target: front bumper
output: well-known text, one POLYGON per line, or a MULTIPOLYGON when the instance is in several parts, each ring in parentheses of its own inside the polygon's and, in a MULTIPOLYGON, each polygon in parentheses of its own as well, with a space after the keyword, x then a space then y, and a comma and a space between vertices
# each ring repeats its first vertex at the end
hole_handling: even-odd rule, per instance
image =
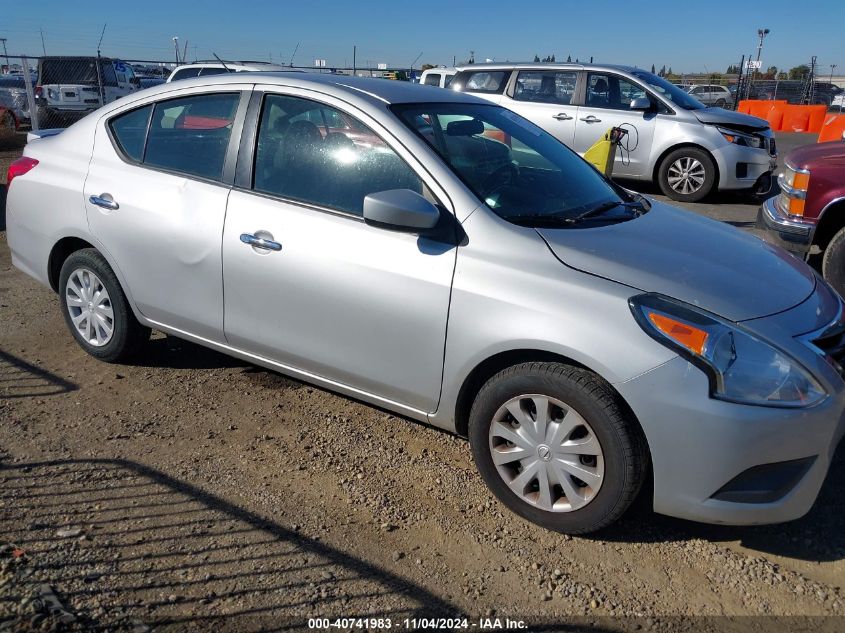
POLYGON ((725 143, 712 150, 719 172, 718 190, 743 190, 760 189, 762 183, 766 183, 768 189, 771 185, 771 176, 777 166, 777 155, 770 154, 768 150, 745 147, 729 143, 725 143))
POLYGON ((681 357, 675 359, 635 379, 615 385, 637 415, 649 443, 654 473, 654 510, 659 513, 702 522, 741 525, 777 523, 797 519, 808 512, 819 493, 837 446, 845 431, 845 383, 837 377, 839 384, 834 393, 817 406, 806 409, 786 409, 736 404, 709 398, 706 375, 681 357), (724 488, 756 467, 799 460, 810 463, 778 495, 760 495, 752 502, 739 502, 724 494, 724 488))
POLYGON ((806 222, 792 218, 783 213, 775 203, 777 195, 766 200, 759 209, 756 224, 757 228, 765 231, 765 236, 767 240, 801 257, 805 258, 810 249, 816 224, 806 222))

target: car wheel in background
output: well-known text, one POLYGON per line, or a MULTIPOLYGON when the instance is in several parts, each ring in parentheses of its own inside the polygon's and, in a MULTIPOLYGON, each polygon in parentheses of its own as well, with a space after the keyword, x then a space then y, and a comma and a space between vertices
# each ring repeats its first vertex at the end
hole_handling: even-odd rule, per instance
POLYGON ((845 228, 844 228, 834 235, 823 254, 822 261, 822 272, 824 277, 841 296, 845 297, 845 228))
POLYGON ((721 98, 715 102, 715 106, 724 108, 725 107, 726 103, 725 99, 721 99, 721 98))
POLYGON ((76 340, 83 349, 94 357, 107 362, 116 362, 127 357, 149 338, 150 330, 139 323, 132 312, 115 274, 101 254, 94 249, 84 249, 72 253, 65 261, 61 269, 59 284, 60 304, 67 325, 76 340))
POLYGON ((684 147, 669 153, 663 160, 658 170, 658 183, 664 194, 673 200, 683 202, 697 202, 707 196, 712 190, 716 182, 716 171, 715 164, 709 154, 703 150, 693 147, 684 147))
POLYGON ((636 498, 648 471, 648 453, 641 431, 616 393, 598 377, 589 371, 558 363, 533 362, 517 365, 499 372, 484 385, 473 403, 469 423, 469 437, 476 465, 485 482, 500 501, 517 514, 548 529, 571 534, 594 532, 617 520, 636 498))

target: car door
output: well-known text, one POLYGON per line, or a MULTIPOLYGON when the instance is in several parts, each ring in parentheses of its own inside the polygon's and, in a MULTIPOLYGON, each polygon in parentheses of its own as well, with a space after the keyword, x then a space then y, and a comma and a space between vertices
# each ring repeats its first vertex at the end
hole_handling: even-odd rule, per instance
POLYGON ((578 110, 578 106, 573 103, 578 75, 577 71, 535 70, 520 70, 516 76, 512 95, 505 95, 499 104, 520 114, 571 147, 574 140, 578 110))
POLYGON ((227 199, 234 170, 238 139, 232 134, 239 108, 244 113, 248 96, 241 96, 250 87, 230 85, 223 92, 198 92, 150 103, 102 120, 95 136, 94 149, 84 188, 89 227, 119 270, 137 309, 149 320, 217 342, 223 342, 223 316, 221 240, 227 199))
POLYGON ((324 95, 316 102, 312 93, 291 88, 284 94, 269 91, 253 106, 257 125, 256 142, 240 149, 237 185, 229 197, 222 247, 225 306, 225 331, 228 342, 235 347, 355 392, 363 392, 423 412, 435 411, 439 397, 450 290, 456 255, 454 233, 448 241, 371 226, 362 220, 363 199, 367 194, 390 189, 412 189, 439 204, 446 198, 403 146, 386 142, 389 137, 372 119, 346 111, 342 103, 324 95))
POLYGON ((586 75, 586 88, 584 102, 578 109, 573 148, 582 155, 612 127, 621 127, 628 131, 616 153, 613 176, 644 177, 651 178, 649 159, 654 137, 654 130, 657 118, 657 103, 645 88, 636 82, 615 73, 602 71, 588 71, 586 75), (655 107, 648 111, 630 110, 631 101, 638 97, 650 97, 655 107))

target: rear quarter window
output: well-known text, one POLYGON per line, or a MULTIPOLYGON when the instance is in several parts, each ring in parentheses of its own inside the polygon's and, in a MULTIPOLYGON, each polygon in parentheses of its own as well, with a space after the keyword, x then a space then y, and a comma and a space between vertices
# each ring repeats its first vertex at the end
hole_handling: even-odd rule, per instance
POLYGON ((113 118, 109 123, 109 127, 113 139, 121 151, 130 159, 140 163, 143 157, 144 145, 149 119, 153 106, 148 105, 113 118))
POLYGON ((511 72, 502 70, 503 71, 465 71, 459 74, 455 80, 461 89, 472 92, 496 94, 501 94, 504 90, 505 85, 511 72))

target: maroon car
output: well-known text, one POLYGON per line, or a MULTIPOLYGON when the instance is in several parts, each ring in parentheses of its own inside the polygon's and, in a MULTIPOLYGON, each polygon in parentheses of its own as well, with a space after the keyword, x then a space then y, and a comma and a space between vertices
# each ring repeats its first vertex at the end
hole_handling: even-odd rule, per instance
POLYGON ((766 230, 767 238, 804 259, 817 253, 821 254, 821 268, 823 275, 841 295, 845 297, 845 141, 820 143, 801 147, 789 153, 785 160, 785 168, 778 180, 782 193, 765 201, 758 213, 757 226, 766 230))

